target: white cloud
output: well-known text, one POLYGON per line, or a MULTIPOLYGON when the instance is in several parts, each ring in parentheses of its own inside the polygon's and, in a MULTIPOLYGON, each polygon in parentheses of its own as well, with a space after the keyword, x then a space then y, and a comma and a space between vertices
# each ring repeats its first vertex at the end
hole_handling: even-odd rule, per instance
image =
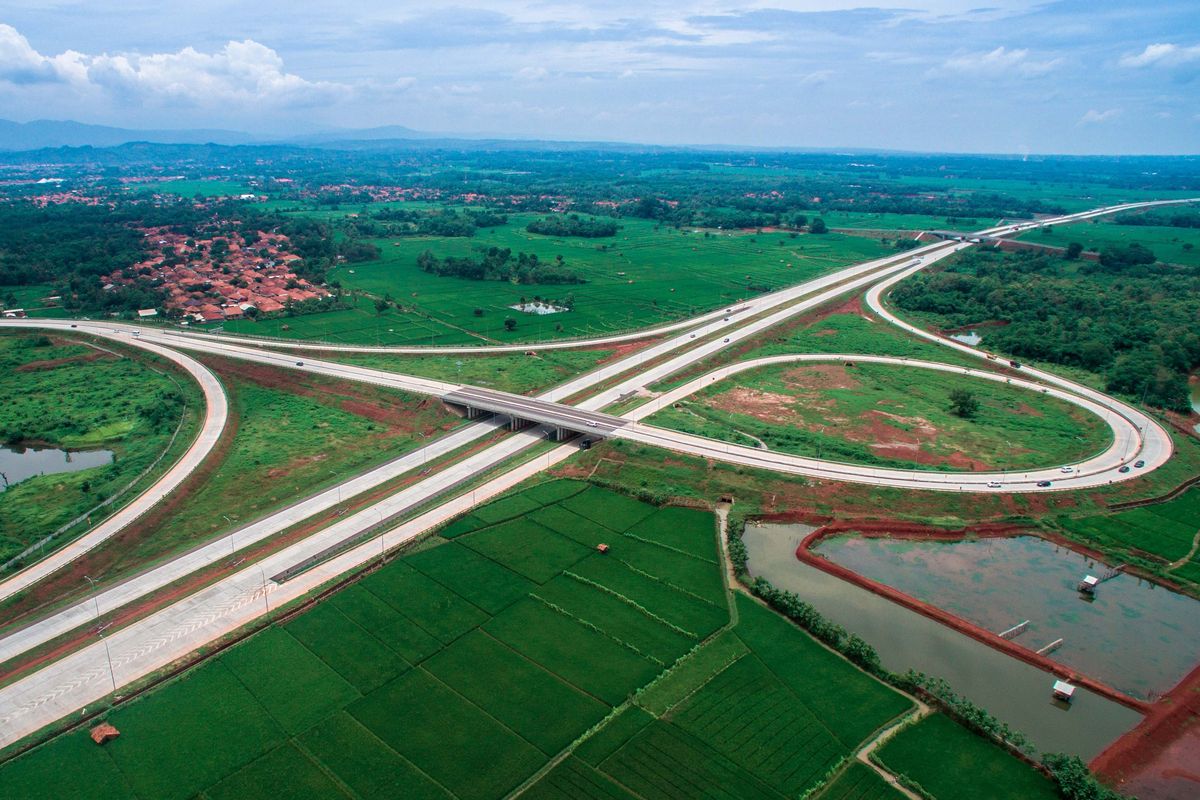
POLYGON ((1110 121, 1121 115, 1122 110, 1117 108, 1113 108, 1102 111, 1092 109, 1088 110, 1078 121, 1078 125, 1101 124, 1110 121))
POLYGON ((1120 66, 1128 68, 1142 68, 1152 66, 1161 66, 1170 67, 1200 60, 1200 44, 1187 47, 1171 43, 1155 43, 1146 46, 1144 50, 1140 53, 1122 57, 1119 62, 1120 66))
POLYGON ((1039 60, 1029 59, 1029 50, 1022 48, 1009 50, 1002 45, 990 51, 958 55, 947 60, 943 63, 943 70, 952 72, 994 75, 1014 74, 1025 77, 1032 77, 1046 74, 1061 64, 1061 59, 1039 60))
POLYGON ((528 66, 518 70, 515 76, 517 79, 527 81, 537 81, 545 79, 549 75, 549 71, 544 66, 528 66))
POLYGON ((206 54, 188 46, 174 53, 90 55, 69 51, 53 56, 41 55, 15 28, 0 24, 0 81, 21 85, 40 83, 66 83, 85 91, 105 90, 147 98, 159 98, 188 101, 197 105, 280 103, 301 103, 325 99, 350 87, 334 83, 309 81, 285 70, 282 59, 273 49, 252 40, 230 41, 219 51, 206 54))

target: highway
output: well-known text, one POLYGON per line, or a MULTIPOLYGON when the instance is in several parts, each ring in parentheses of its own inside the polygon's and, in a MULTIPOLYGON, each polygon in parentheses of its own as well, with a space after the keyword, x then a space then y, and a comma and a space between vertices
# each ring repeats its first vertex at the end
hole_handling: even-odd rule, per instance
MULTIPOLYGON (((508 470, 472 491, 454 496, 454 487, 507 463, 543 439, 544 429, 519 432, 313 535, 235 573, 0 689, 0 747, 110 694, 114 687, 134 681, 261 616, 269 607, 300 596, 572 455, 578 448, 566 444, 508 470), (434 498, 441 504, 280 584, 269 579, 434 498)), ((711 315, 701 326, 593 371, 534 398, 504 394, 503 401, 532 416, 551 413, 571 425, 602 420, 582 412, 597 412, 626 392, 649 385, 806 310, 852 290, 885 280, 886 286, 968 245, 940 243, 854 267, 740 304, 737 315, 711 315), (648 364, 632 376, 573 406, 553 402, 648 364), (680 354, 659 360, 676 349, 680 354)), ((476 388, 260 350, 237 343, 146 329, 106 322, 77 323, 81 332, 205 352, 369 382, 441 397, 464 391, 471 397, 485 398, 476 388)), ((672 434, 635 422, 650 412, 645 405, 623 416, 630 424, 608 424, 611 434, 727 461, 744 456, 732 445, 696 437, 697 442, 681 442, 672 434)), ((1141 449, 1160 461, 1169 456, 1169 444, 1157 457, 1145 450, 1152 428, 1139 426, 1134 410, 1097 392, 1085 394, 1068 381, 1053 386, 1053 390, 1078 396, 1078 404, 1092 403, 1100 413, 1123 417, 1138 434, 1141 449)), ((0 642, 4 654, 21 654, 53 629, 31 627, 13 633, 0 642)), ((223 558, 222 540, 204 547, 205 555, 188 562, 168 562, 172 573, 186 575, 197 565, 223 558)), ((122 585, 125 598, 142 596, 168 572, 152 580, 143 575, 122 585)), ((841 473, 848 465, 814 461, 802 466, 832 480, 848 480, 841 473)), ((923 488, 947 488, 906 483, 912 475, 884 476, 875 483, 923 488)), ((1135 434, 1114 419, 1115 436, 1131 448, 1135 434)), ((495 428, 475 424, 455 432, 466 440, 495 428)), ((50 320, 21 320, 25 327, 57 328, 69 324, 50 320)), ((66 632, 79 624, 78 609, 54 624, 66 632)), ((1112 478, 1116 479, 1116 440, 1106 454, 1112 478)), ((746 447, 746 457, 783 456, 746 447)), ((257 537, 269 536, 281 518, 258 530, 257 537)), ((106 600, 112 609, 129 600, 115 594, 106 600)), ((1081 479, 1100 481, 1103 470, 1080 475, 1081 479)), ((921 478, 971 475, 921 472, 921 478)), ((1071 221, 1096 211, 1062 218, 1071 221)), ((1029 491, 1024 485, 1002 491, 1029 491)), ((1027 373, 1036 380, 1045 380, 1040 373, 1027 373)))

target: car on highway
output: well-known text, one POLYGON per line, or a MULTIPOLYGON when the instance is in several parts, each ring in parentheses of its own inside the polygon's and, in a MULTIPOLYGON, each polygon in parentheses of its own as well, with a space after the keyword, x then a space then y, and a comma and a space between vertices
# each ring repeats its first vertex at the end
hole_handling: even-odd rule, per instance
POLYGON ((1141 468, 1145 466, 1145 464, 1144 460, 1139 460, 1134 462, 1133 466, 1136 468, 1141 468))
POLYGON ((730 341, 730 339, 729 338, 725 338, 724 341, 724 343, 729 343, 730 341))
POLYGON ((1021 369, 1022 365, 1020 362, 1016 361, 1010 361, 1009 363, 1012 368, 1017 369, 1021 369))
POLYGON ((994 489, 1003 487, 999 481, 988 481, 987 486, 988 488, 992 488, 994 489))
POLYGON ((301 361, 297 361, 295 362, 296 366, 303 366, 305 362, 301 361))
POLYGON ((1122 474, 1130 472, 1130 465, 1122 465, 1117 471, 1122 474))
POLYGON ((594 428, 598 427, 598 423, 596 421, 590 420, 586 423, 588 427, 590 427, 594 428))
POLYGON ((1059 471, 1065 474, 1070 474, 1075 471, 1073 467, 1069 466, 1062 466, 1059 471))
POLYGON ((690 334, 690 338, 695 338, 695 334, 693 333, 694 334, 690 334))
POLYGON ((76 328, 78 327, 77 324, 71 324, 70 327, 72 328, 76 328))
POLYGON ((1052 482, 1048 480, 1042 480, 1037 482, 1036 486, 1043 488, 1050 487, 1052 484, 1052 482))

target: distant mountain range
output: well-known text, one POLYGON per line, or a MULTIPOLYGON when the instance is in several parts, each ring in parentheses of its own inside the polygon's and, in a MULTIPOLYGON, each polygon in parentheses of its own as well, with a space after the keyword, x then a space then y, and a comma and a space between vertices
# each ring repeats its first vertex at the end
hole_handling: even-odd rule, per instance
POLYGON ((217 144, 221 145, 280 144, 320 145, 336 142, 434 139, 439 138, 467 138, 425 133, 396 125, 354 130, 335 130, 286 138, 256 135, 243 132, 216 129, 140 130, 89 124, 72 121, 40 120, 23 123, 0 119, 0 150, 15 151, 62 147, 113 147, 132 142, 145 142, 165 144, 217 144))

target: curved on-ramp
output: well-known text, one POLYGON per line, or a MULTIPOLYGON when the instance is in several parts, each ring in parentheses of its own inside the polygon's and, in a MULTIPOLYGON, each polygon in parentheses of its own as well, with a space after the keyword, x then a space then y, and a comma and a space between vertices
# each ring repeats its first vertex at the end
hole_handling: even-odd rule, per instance
MULTIPOLYGON (((135 521, 173 491, 200 465, 216 444, 228 421, 228 404, 223 388, 215 375, 198 361, 180 352, 132 337, 126 337, 89 329, 86 334, 120 341, 168 359, 188 373, 201 387, 206 407, 204 419, 199 432, 189 448, 162 477, 115 513, 83 535, 44 558, 0 582, 0 600, 6 599, 39 581, 103 543, 135 521)), ((72 323, 47 320, 0 320, 0 327, 23 329, 64 329, 71 331, 72 323)))
POLYGON ((1080 407, 1104 419, 1112 431, 1114 440, 1104 452, 1073 464, 1071 474, 1061 472, 1062 465, 1016 471, 959 472, 872 467, 793 455, 744 446, 643 424, 627 426, 614 432, 619 437, 730 463, 819 478, 901 488, 946 491, 999 492, 1036 492, 1071 490, 1093 487, 1135 478, 1162 465, 1171 454, 1171 440, 1164 430, 1145 415, 1097 392, 1097 398, 992 371, 915 359, 855 354, 791 354, 755 359, 718 368, 658 397, 622 416, 639 421, 718 381, 746 371, 775 364, 810 362, 845 362, 887 364, 912 369, 926 369, 1004 383, 1057 398, 1080 407), (1120 474, 1119 468, 1142 459, 1145 467, 1120 474), (1037 486, 1048 480, 1051 486, 1037 486))

